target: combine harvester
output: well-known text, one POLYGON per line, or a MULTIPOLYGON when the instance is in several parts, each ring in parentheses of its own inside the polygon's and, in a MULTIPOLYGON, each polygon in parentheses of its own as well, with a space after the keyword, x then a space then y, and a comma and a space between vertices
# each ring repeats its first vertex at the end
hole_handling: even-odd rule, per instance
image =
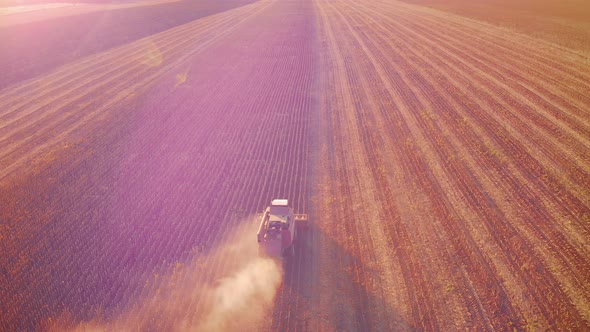
POLYGON ((294 256, 295 250, 295 242, 297 241, 298 229, 308 227, 308 218, 306 214, 295 214, 289 205, 287 199, 274 199, 262 215, 260 225, 257 234, 257 240, 259 244, 259 254, 263 256, 268 256, 276 258, 282 258, 286 256, 294 256))

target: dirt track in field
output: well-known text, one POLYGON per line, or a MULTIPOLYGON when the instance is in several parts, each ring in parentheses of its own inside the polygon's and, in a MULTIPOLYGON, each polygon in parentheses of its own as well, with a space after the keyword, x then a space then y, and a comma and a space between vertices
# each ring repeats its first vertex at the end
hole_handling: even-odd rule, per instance
POLYGON ((167 316, 165 308, 155 308, 159 321, 134 311, 174 286, 173 281, 213 284, 241 260, 235 256, 211 255, 245 219, 264 208, 273 197, 288 197, 297 213, 308 213, 312 223, 297 244, 295 260, 284 263, 284 279, 263 323, 268 329, 284 331, 351 330, 582 330, 590 328, 590 83, 589 59, 568 48, 433 9, 389 1, 264 0, 193 21, 137 41, 69 63, 53 72, 0 90, 0 240, 6 255, 0 256, 0 298, 11 299, 0 304, 0 330, 93 326, 108 328, 130 324, 147 328, 172 327, 182 331, 203 316, 207 303, 192 295, 179 299, 191 309, 167 316), (202 266, 198 257, 209 257, 202 266))

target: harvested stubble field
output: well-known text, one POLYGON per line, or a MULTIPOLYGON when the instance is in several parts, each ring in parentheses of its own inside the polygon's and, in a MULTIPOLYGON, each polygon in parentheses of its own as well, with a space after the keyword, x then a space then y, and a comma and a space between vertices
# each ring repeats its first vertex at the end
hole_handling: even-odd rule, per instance
MULTIPOLYGON (((255 328, 286 331, 349 330, 585 330, 590 328, 590 65, 584 50, 463 16, 405 2, 378 0, 261 0, 194 19, 155 34, 139 34, 115 48, 89 50, 84 57, 69 56, 62 66, 48 65, 28 80, 13 78, 0 93, 0 253, 0 330, 53 330, 74 329, 206 330, 255 328), (255 235, 249 221, 275 197, 289 198, 297 213, 308 213, 313 225, 298 240, 295 257, 279 267, 254 260, 255 235)), ((58 49, 48 48, 47 55, 61 56, 58 49)))
POLYGON ((578 50, 588 56, 590 52, 590 2, 583 0, 563 0, 559 1, 549 0, 487 0, 483 1, 455 0, 402 0, 406 2, 446 11, 486 22, 532 36, 547 40, 553 43, 578 50))

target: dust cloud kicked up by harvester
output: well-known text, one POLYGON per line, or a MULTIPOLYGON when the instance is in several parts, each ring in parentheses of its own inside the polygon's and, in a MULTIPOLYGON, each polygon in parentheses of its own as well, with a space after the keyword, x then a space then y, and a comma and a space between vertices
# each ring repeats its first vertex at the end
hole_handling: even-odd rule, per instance
POLYGON ((248 222, 231 234, 215 249, 208 254, 195 257, 190 263, 176 265, 168 275, 161 277, 157 287, 146 286, 149 291, 147 295, 135 303, 119 318, 109 322, 90 321, 79 324, 72 331, 165 331, 218 331, 257 330, 264 327, 264 317, 270 312, 274 298, 283 277, 282 267, 280 263, 268 258, 259 257, 257 250, 257 243, 254 236, 256 229, 253 223, 248 222))

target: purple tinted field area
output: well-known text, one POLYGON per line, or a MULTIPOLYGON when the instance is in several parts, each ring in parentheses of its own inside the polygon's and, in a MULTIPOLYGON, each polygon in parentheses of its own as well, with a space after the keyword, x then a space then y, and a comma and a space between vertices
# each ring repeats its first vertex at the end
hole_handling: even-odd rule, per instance
MULTIPOLYGON (((219 1, 182 1, 150 6, 141 6, 123 9, 108 10, 55 18, 23 24, 0 27, 0 73, 0 89, 23 80, 29 79, 72 61, 78 58, 104 51, 200 18, 254 2, 254 0, 221 0, 219 1)), ((0 20, 8 18, 0 16, 0 20)))
MULTIPOLYGON (((0 89, 0 331, 492 331, 497 330, 590 331, 590 102, 590 58, 571 48, 479 21, 400 1, 350 0, 259 0, 151 34, 109 50, 69 60, 64 65, 0 89), (308 227, 297 228, 294 252, 279 263, 258 254, 256 215, 275 198, 287 198, 296 213, 308 214, 308 227)), ((146 15, 145 30, 154 27, 146 15)))
MULTIPOLYGON (((313 102, 314 42, 312 4, 306 1, 286 1, 263 5, 266 15, 254 16, 254 9, 238 12, 221 24, 225 14, 208 24, 220 24, 211 43, 196 43, 175 57, 193 54, 160 76, 135 97, 108 110, 95 121, 89 121, 47 152, 33 158, 32 165, 5 177, 0 186, 1 251, 0 268, 0 331, 44 329, 57 320, 71 324, 91 320, 107 321, 121 315, 130 304, 158 287, 158 276, 166 273, 175 263, 185 263, 196 254, 208 252, 222 236, 253 213, 260 211, 275 197, 288 197, 296 211, 306 212, 307 138, 308 120, 313 102), (191 51, 206 44, 198 53, 191 51)), ((62 114, 74 109, 71 103, 46 120, 46 126, 36 123, 38 131, 19 151, 26 152, 81 120, 75 114, 67 117, 62 114)), ((106 89, 75 97, 97 104, 106 89)), ((26 121, 38 121, 33 117, 14 122, 27 132, 26 121)), ((81 80, 87 77, 82 73, 70 79, 81 80)), ((228 262, 219 261, 214 266, 221 268, 228 262)), ((175 60, 170 55, 161 66, 175 60)), ((196 313, 200 303, 193 303, 196 313)), ((162 45, 161 54, 168 54, 162 45)))

